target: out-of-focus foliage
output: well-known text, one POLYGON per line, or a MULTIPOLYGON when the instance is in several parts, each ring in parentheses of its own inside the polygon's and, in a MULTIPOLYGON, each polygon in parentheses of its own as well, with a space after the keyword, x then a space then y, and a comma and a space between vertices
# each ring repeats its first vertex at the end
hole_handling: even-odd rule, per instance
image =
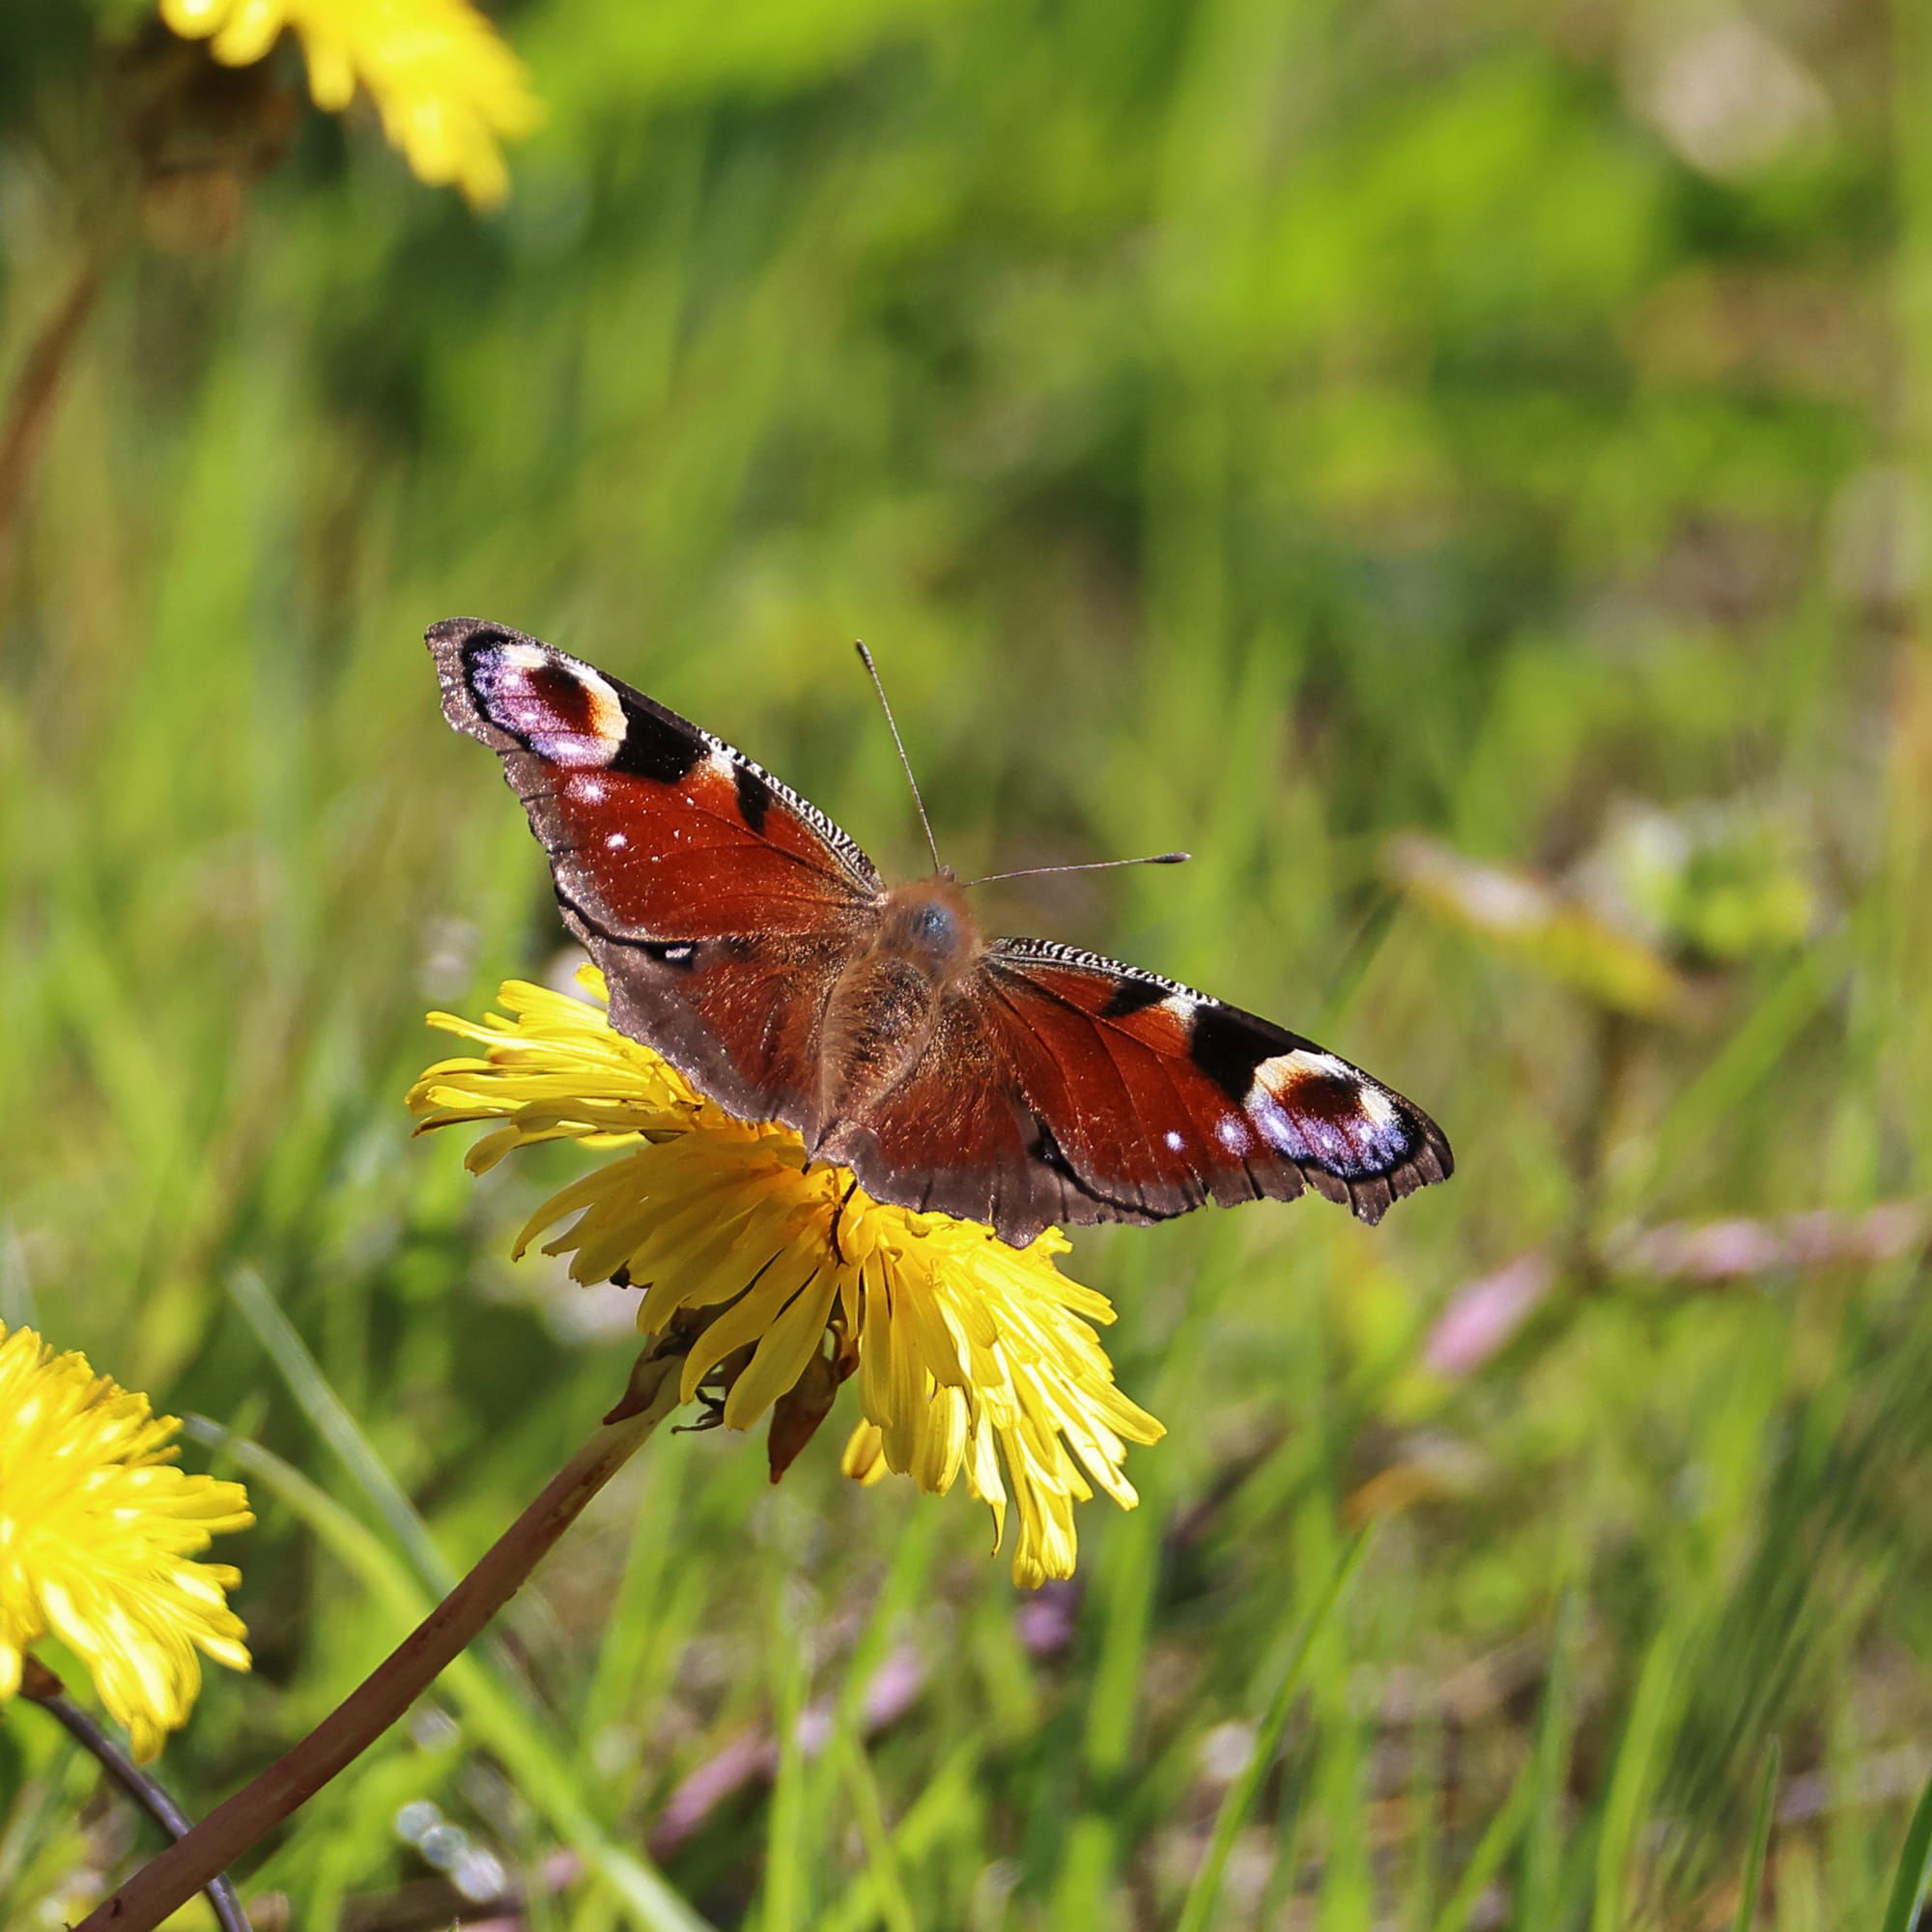
MULTIPOLYGON (((1078 1586, 1019 1604, 968 1509, 847 1485, 814 1449, 771 1492, 758 1454, 724 1435, 668 1438, 570 1541, 497 1644, 240 1877, 303 1925, 402 1928, 506 1889, 542 1927, 673 1924, 638 1854, 718 1926, 1172 1925, 1296 1645, 1359 1521, 1380 1520, 1195 1921, 1239 1927, 1728 1925, 1767 1738, 1784 1748, 1760 1924, 1790 1932, 1878 1921, 1932 1733, 1932 1323, 1914 1202, 1926 1185, 1932 677, 1922 657, 1932 71, 1916 8, 1198 0, 525 0, 497 15, 546 107, 496 216, 416 184, 372 125, 274 106, 301 71, 283 47, 243 97, 153 82, 187 47, 120 2, 11 11, 0 24, 0 394, 67 344, 37 456, 0 533, 0 1310, 235 1432, 261 1523, 241 1551, 256 1673, 212 1687, 163 1769, 199 1811, 326 1711, 528 1496, 621 1386, 630 1302, 500 1251, 565 1161, 472 1188, 451 1149, 409 1145, 401 1094, 426 1049, 417 1015, 542 966, 559 940, 537 853, 483 755, 443 730, 418 633, 434 617, 483 611, 575 648, 748 748, 904 873, 922 848, 848 639, 876 648, 951 862, 964 870, 1187 845, 1192 867, 1009 887, 992 923, 1109 947, 1310 1032, 1417 1095, 1456 1141, 1460 1174, 1367 1232, 1311 1201, 1080 1239, 1077 1271, 1115 1300, 1122 1384, 1173 1427, 1132 1468, 1144 1507, 1093 1527, 1078 1586), (1384 857, 1401 835, 1586 902, 1695 993, 1669 1026, 1397 891, 1384 857), (1699 1267, 1696 1230, 1721 1218, 1735 1267, 1699 1267)), ((68 1913, 133 1854, 128 1826, 30 1712, 0 1729, 0 1917, 68 1913)))

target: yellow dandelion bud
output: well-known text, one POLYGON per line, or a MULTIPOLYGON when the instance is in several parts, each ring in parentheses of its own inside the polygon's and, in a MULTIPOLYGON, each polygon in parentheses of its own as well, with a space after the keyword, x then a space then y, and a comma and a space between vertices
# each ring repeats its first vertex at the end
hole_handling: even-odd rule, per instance
MULTIPOLYGON (((1124 1509, 1138 1501, 1122 1471, 1126 1443, 1152 1444, 1164 1430, 1120 1391, 1094 1328, 1114 1319, 1109 1302, 1058 1271, 1068 1243, 1054 1230, 1016 1250, 978 1224, 872 1201, 842 1166, 810 1163, 795 1131, 730 1118, 653 1051, 613 1030, 603 1008, 524 982, 506 981, 498 996, 505 1014, 479 1023, 433 1013, 431 1023, 477 1041, 485 1055, 432 1065, 409 1094, 424 1128, 500 1122, 470 1148, 468 1165, 480 1173, 517 1147, 567 1137, 613 1156, 544 1203, 519 1236, 516 1252, 560 1222, 569 1224, 543 1251, 567 1254, 577 1281, 627 1280, 640 1287, 639 1329, 687 1337, 682 1397, 711 1399, 724 1427, 747 1430, 770 1411, 775 1480, 829 1409, 839 1383, 856 1374, 863 1418, 845 1453, 845 1472, 865 1481, 892 1469, 941 1494, 959 1480, 993 1512, 998 1548, 1009 1496, 1017 1519, 1013 1576, 1028 1586, 1071 1574, 1077 1552, 1073 1506, 1101 1489, 1124 1509)), ((602 976, 585 967, 579 980, 602 1002, 602 976)))
POLYGON ((238 1670, 250 1668, 243 1625, 227 1607, 224 1594, 241 1580, 234 1568, 192 1561, 216 1533, 247 1527, 253 1520, 241 1484, 185 1473, 174 1465, 177 1419, 153 1415, 147 1399, 95 1374, 82 1354, 54 1352, 33 1330, 0 1327, 0 1702, 19 1691, 27 1647, 51 1634, 86 1664, 105 1708, 128 1730, 135 1759, 153 1758, 168 1731, 184 1723, 201 1688, 199 1653, 238 1670))
POLYGON ((403 152, 417 177, 434 185, 454 185, 479 207, 499 203, 508 189, 500 143, 529 132, 540 117, 526 67, 469 0, 160 0, 160 14, 170 29, 186 39, 209 39, 215 59, 233 67, 262 60, 284 30, 292 30, 302 43, 313 100, 326 111, 343 111, 360 85, 374 101, 389 141, 403 152))

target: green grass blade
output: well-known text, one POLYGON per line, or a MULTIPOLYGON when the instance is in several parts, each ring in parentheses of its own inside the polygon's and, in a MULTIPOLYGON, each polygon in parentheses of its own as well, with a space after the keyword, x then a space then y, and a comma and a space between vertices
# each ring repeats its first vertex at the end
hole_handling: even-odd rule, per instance
POLYGON ((1456 1888, 1435 1921, 1433 1932, 1465 1932, 1477 1905, 1527 1825, 1537 1793, 1535 1759, 1526 1762, 1505 1800, 1473 1850, 1456 1888))
POLYGON ((1775 1815, 1781 1759, 1780 1743, 1775 1736, 1768 1742, 1743 1879, 1734 1932, 1751 1932, 1775 1815))
MULTIPOLYGON (((948 1834, 959 1836, 975 1827, 981 1800, 983 1769, 980 1740, 971 1738, 951 1753, 905 1811, 891 1838, 898 1872, 911 1872, 933 1855, 948 1834)), ((818 1920, 813 1932, 865 1932, 890 1914, 878 1862, 868 1859, 867 1866, 852 1879, 841 1897, 818 1920)))
POLYGON ((847 1731, 835 1737, 834 1748, 866 1852, 866 1870, 876 1895, 878 1915, 889 1932, 918 1932, 918 1919, 906 1889, 903 1872, 886 1820, 882 1797, 868 1755, 857 1736, 847 1731))
POLYGON ((1158 1510, 1144 1493, 1140 1509, 1114 1532, 1103 1577, 1104 1610, 1099 1653, 1090 1691, 1080 1763, 1089 1798, 1067 1829, 1055 1880, 1053 1915, 1058 1922, 1102 1924, 1121 1860, 1121 1821, 1117 1804, 1094 1802, 1092 1794, 1112 1790, 1129 1760, 1138 1715, 1157 1576, 1162 1524, 1158 1510))
POLYGON ((1632 1865, 1641 1839, 1644 1819, 1661 1769, 1664 1737, 1677 1697, 1678 1668, 1686 1639, 1682 1628, 1667 1624, 1654 1640, 1641 1668, 1605 1804, 1597 1854, 1592 1932, 1623 1932, 1627 1924, 1626 1902, 1632 1865))
POLYGON ((810 1597, 802 1582, 787 1576, 779 1577, 768 1613, 768 1652, 773 1681, 773 1711, 778 1758, 766 1821, 766 1854, 762 1891, 762 1923, 766 1932, 788 1932, 791 1927, 808 1923, 812 1852, 806 1830, 809 1768, 800 1726, 809 1692, 806 1634, 810 1613, 810 1597))
POLYGON ((367 1497, 409 1558, 425 1587, 440 1596, 451 1589, 458 1577, 436 1545, 430 1531, 328 1381, 318 1363, 258 1273, 246 1267, 234 1269, 227 1280, 231 1299, 273 1363, 308 1421, 367 1497))
POLYGON ((1175 1932, 1203 1932, 1212 1921, 1234 1839, 1250 1813, 1288 1721, 1310 1649, 1365 1556, 1373 1531, 1363 1530, 1349 1548, 1301 1629, 1257 1732, 1249 1760, 1224 1796, 1206 1856, 1187 1893, 1175 1932))
POLYGON ((1915 1916, 1924 1895, 1928 1875, 1932 1873, 1932 1780, 1928 1780, 1914 1811, 1894 1878, 1881 1932, 1914 1932, 1915 1916))
POLYGON ((1533 1761, 1533 1801, 1524 1848, 1520 1922, 1538 1927, 1553 1922, 1560 1879, 1564 1833, 1563 1804, 1565 1773, 1569 1759, 1571 1720, 1571 1678, 1579 1619, 1576 1596, 1566 1593, 1559 1614, 1533 1761))

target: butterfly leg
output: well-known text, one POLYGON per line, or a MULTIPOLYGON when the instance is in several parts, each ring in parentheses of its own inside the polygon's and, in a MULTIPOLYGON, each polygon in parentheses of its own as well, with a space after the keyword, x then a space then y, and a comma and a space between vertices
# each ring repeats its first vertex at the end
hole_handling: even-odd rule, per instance
POLYGON ((830 1242, 837 1260, 842 1266, 847 1259, 838 1240, 838 1232, 844 1211, 858 1186, 857 1177, 853 1176, 835 1211, 830 1230, 830 1242))
POLYGON ((700 1412, 697 1420, 688 1424, 673 1425, 671 1434, 706 1433, 724 1425, 724 1396, 722 1391, 706 1387, 696 1391, 696 1401, 700 1412))

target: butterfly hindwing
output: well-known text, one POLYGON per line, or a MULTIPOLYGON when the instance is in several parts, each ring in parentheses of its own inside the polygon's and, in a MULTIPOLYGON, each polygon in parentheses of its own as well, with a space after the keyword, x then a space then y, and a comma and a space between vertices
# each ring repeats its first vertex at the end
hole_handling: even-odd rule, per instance
POLYGON ((825 991, 873 920, 882 883, 865 853, 827 817, 726 744, 594 668, 525 635, 475 619, 451 619, 429 631, 449 723, 497 751, 549 857, 563 917, 609 979, 614 1024, 658 1049, 733 1113, 803 1124, 816 1087, 816 1037, 825 991))
POLYGON ((1439 1128, 1411 1102, 1316 1043, 1181 985, 1076 949, 1037 940, 995 940, 982 962, 977 993, 1034 1123, 1031 1158, 1059 1175, 1067 1197, 1062 1218, 1077 1221, 1163 1219, 1213 1200, 1225 1206, 1259 1198, 1293 1199, 1308 1185, 1373 1224, 1394 1200, 1449 1176, 1454 1159, 1439 1128))
POLYGON ((1449 1175, 1454 1160, 1442 1132, 1411 1102, 1309 1040, 1173 981, 1074 949, 1037 940, 997 940, 944 1009, 919 1062, 839 1151, 873 1195, 984 1222, 1018 1246, 1051 1224, 1162 1221, 1214 1201, 1226 1207, 1261 1198, 1294 1199, 1310 1186, 1374 1223, 1394 1200, 1449 1175))

